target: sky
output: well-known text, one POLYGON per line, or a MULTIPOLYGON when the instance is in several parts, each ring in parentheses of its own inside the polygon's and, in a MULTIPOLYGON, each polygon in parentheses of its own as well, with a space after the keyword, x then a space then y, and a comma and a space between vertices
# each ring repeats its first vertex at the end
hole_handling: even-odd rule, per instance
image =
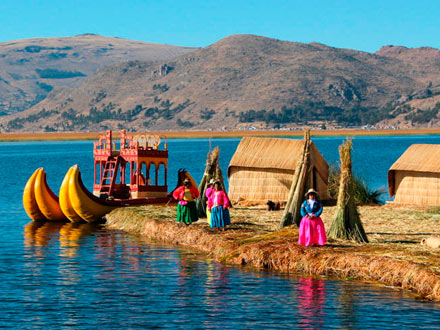
POLYGON ((356 0, 333 1, 303 0, 227 1, 165 0, 160 1, 144 0, 87 0, 0 0, 0 42, 26 38, 71 36, 86 33, 94 33, 106 36, 114 36, 128 39, 183 46, 204 47, 232 34, 252 34, 296 42, 319 42, 333 47, 348 48, 370 52, 374 52, 384 45, 397 45, 409 47, 427 46, 440 48, 440 1, 436 0, 356 0))

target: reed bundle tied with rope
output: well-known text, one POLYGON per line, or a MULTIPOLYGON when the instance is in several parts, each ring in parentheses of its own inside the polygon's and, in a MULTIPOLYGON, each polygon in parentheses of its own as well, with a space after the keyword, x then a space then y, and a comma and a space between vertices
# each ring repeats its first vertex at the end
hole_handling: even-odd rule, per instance
POLYGON ((352 170, 351 149, 352 151, 352 141, 349 139, 339 147, 340 160, 341 164, 341 171, 339 189, 337 203, 337 212, 328 232, 328 238, 338 239, 355 240, 353 241, 368 243, 368 239, 363 227, 355 202, 354 180, 352 170))
POLYGON ((307 180, 310 175, 310 161, 311 163, 310 154, 311 145, 310 130, 307 129, 304 134, 304 146, 301 158, 298 162, 294 174, 285 209, 279 225, 279 229, 296 223, 298 227, 301 219, 300 210, 304 193, 306 189, 307 180))
POLYGON ((208 152, 207 157, 206 165, 204 173, 198 188, 200 193, 200 197, 196 200, 196 204, 198 212, 199 218, 206 218, 206 207, 207 203, 206 190, 211 179, 221 182, 222 189, 225 189, 224 179, 219 163, 219 154, 220 152, 219 147, 215 147, 212 152, 208 152))

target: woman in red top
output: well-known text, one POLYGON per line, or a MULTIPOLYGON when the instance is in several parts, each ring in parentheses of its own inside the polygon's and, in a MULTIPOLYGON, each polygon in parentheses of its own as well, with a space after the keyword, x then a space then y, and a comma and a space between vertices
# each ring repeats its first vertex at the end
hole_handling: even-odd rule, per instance
POLYGON ((208 198, 208 208, 211 212, 211 225, 210 223, 211 228, 221 228, 224 230, 226 226, 231 224, 230 220, 230 216, 228 208, 229 208, 229 202, 226 194, 221 188, 221 183, 218 181, 214 183, 213 190, 208 198))
POLYGON ((184 223, 188 225, 198 220, 198 215, 195 201, 195 198, 199 197, 199 192, 197 188, 192 186, 190 179, 185 179, 182 186, 176 189, 173 193, 173 197, 178 201, 177 212, 177 216, 176 221, 184 223))

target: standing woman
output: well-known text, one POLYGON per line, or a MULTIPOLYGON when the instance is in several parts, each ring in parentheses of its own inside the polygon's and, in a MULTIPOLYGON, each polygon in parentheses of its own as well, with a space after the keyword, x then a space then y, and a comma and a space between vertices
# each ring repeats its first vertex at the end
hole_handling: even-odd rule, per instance
POLYGON ((198 217, 196 205, 194 199, 200 196, 199 192, 197 188, 192 186, 191 182, 188 178, 183 181, 183 185, 175 190, 173 194, 174 199, 178 200, 177 211, 177 216, 176 221, 184 223, 188 225, 198 220, 198 217))
POLYGON ((208 199, 208 209, 211 213, 211 221, 210 228, 220 228, 224 231, 226 226, 230 224, 230 216, 228 208, 229 206, 229 202, 226 194, 221 188, 221 184, 218 180, 214 184, 213 190, 210 195, 208 199))
POLYGON ((305 195, 307 199, 304 202, 301 207, 301 214, 303 217, 300 224, 299 233, 299 237, 298 244, 308 246, 311 245, 324 245, 327 240, 324 224, 320 216, 323 210, 322 204, 318 199, 318 193, 313 189, 309 189, 305 195))

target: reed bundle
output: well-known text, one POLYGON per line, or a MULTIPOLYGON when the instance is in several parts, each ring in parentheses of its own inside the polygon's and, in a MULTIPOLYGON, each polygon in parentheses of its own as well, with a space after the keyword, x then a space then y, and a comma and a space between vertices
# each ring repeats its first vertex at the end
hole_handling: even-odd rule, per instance
POLYGON ((285 209, 281 220, 279 226, 280 229, 290 225, 295 222, 298 227, 301 219, 300 209, 307 181, 307 177, 310 176, 310 151, 311 147, 310 130, 306 130, 304 134, 304 141, 305 141, 301 159, 298 162, 294 174, 285 209))
POLYGON ((213 179, 220 182, 224 190, 225 188, 224 179, 219 163, 219 159, 220 151, 219 147, 215 147, 212 152, 208 152, 207 157, 205 170, 202 178, 198 188, 200 193, 200 197, 196 201, 197 210, 200 218, 206 218, 206 213, 207 201, 206 192, 210 180, 213 179))
POLYGON ((357 208, 355 201, 355 191, 354 180, 352 172, 352 162, 351 157, 352 141, 349 139, 339 147, 339 151, 341 164, 341 169, 339 189, 337 204, 337 212, 329 230, 328 233, 329 238, 338 239, 344 239, 367 243, 368 239, 363 227, 357 208))

